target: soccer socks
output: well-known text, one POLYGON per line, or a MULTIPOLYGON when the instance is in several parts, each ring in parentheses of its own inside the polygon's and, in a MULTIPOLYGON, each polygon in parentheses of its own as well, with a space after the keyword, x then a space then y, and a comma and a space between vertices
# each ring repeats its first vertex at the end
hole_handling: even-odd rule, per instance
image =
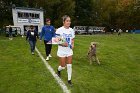
POLYGON ((68 81, 71 80, 72 72, 72 64, 67 64, 67 69, 68 77, 68 81))
MULTIPOLYGON (((68 81, 71 80, 72 74, 72 64, 67 64, 67 71, 68 77, 68 81)), ((65 67, 59 66, 58 69, 58 71, 60 71, 64 69, 65 69, 65 67)))
POLYGON ((64 69, 65 69, 65 67, 59 66, 58 69, 58 71, 60 71, 64 69))

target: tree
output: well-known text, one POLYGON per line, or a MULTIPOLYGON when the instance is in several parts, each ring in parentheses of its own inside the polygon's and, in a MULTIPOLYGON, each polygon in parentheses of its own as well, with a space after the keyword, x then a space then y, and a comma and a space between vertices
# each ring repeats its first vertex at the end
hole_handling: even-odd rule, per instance
POLYGON ((93 16, 91 15, 93 15, 92 12, 93 12, 92 9, 93 9, 92 6, 93 3, 92 0, 75 0, 76 2, 75 12, 75 16, 77 23, 77 25, 91 25, 92 23, 93 16))
POLYGON ((60 27, 62 24, 62 16, 64 15, 68 15, 71 17, 72 21, 72 26, 78 25, 95 26, 106 26, 112 28, 122 28, 126 29, 139 28, 140 22, 139 24, 140 18, 140 14, 139 16, 140 8, 140 1, 138 0, 0 0, 0 18, 1 24, 0 22, 0 27, 14 23, 13 22, 12 15, 11 11, 12 13, 11 7, 12 9, 12 4, 14 4, 18 7, 40 8, 42 7, 44 10, 44 18, 49 18, 52 20, 52 24, 56 27, 60 27))

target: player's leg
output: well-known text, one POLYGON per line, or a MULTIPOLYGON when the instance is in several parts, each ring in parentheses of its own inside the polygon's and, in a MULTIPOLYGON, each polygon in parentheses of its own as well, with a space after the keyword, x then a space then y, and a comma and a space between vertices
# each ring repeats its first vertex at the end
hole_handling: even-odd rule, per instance
MULTIPOLYGON (((47 58, 49 58, 49 56, 51 48, 51 44, 46 44, 46 54, 47 58)), ((50 59, 48 59, 48 60, 49 60, 50 59)))
POLYGON ((49 59, 49 44, 46 43, 49 41, 44 40, 45 47, 46 57, 47 62, 49 59))
POLYGON ((51 54, 52 44, 48 44, 49 48, 48 53, 49 55, 47 56, 52 57, 51 54))
POLYGON ((12 34, 13 33, 9 32, 9 39, 12 40, 12 34))
POLYGON ((33 52, 34 54, 36 43, 36 41, 33 41, 33 52))
POLYGON ((64 68, 65 70, 66 62, 66 57, 59 57, 59 63, 60 61, 59 66, 57 71, 59 72, 57 73, 59 77, 61 74, 60 73, 64 68))
POLYGON ((31 52, 33 55, 33 41, 29 40, 30 48, 31 48, 31 52))
POLYGON ((71 85, 72 85, 71 79, 72 75, 72 56, 68 56, 67 59, 67 68, 68 80, 68 84, 71 85))

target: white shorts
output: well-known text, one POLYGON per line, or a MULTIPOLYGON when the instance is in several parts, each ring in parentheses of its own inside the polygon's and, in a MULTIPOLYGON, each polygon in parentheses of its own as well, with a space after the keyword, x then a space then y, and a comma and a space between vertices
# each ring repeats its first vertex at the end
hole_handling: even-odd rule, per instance
POLYGON ((58 46, 57 56, 60 57, 68 57, 73 55, 73 50, 68 47, 66 47, 58 46))
POLYGON ((60 57, 68 57, 73 55, 73 52, 67 53, 68 54, 64 53, 57 52, 57 56, 60 57))
POLYGON ((71 54, 57 54, 58 57, 66 57, 73 56, 71 54))

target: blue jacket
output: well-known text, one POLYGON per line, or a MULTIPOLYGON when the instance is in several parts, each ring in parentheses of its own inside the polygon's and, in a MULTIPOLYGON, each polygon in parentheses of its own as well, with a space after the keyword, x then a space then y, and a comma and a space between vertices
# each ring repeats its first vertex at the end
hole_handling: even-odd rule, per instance
POLYGON ((44 38, 44 40, 49 41, 53 38, 52 37, 56 36, 55 35, 55 30, 53 26, 48 26, 46 25, 42 27, 42 30, 40 35, 40 39, 41 41, 43 36, 44 38))

